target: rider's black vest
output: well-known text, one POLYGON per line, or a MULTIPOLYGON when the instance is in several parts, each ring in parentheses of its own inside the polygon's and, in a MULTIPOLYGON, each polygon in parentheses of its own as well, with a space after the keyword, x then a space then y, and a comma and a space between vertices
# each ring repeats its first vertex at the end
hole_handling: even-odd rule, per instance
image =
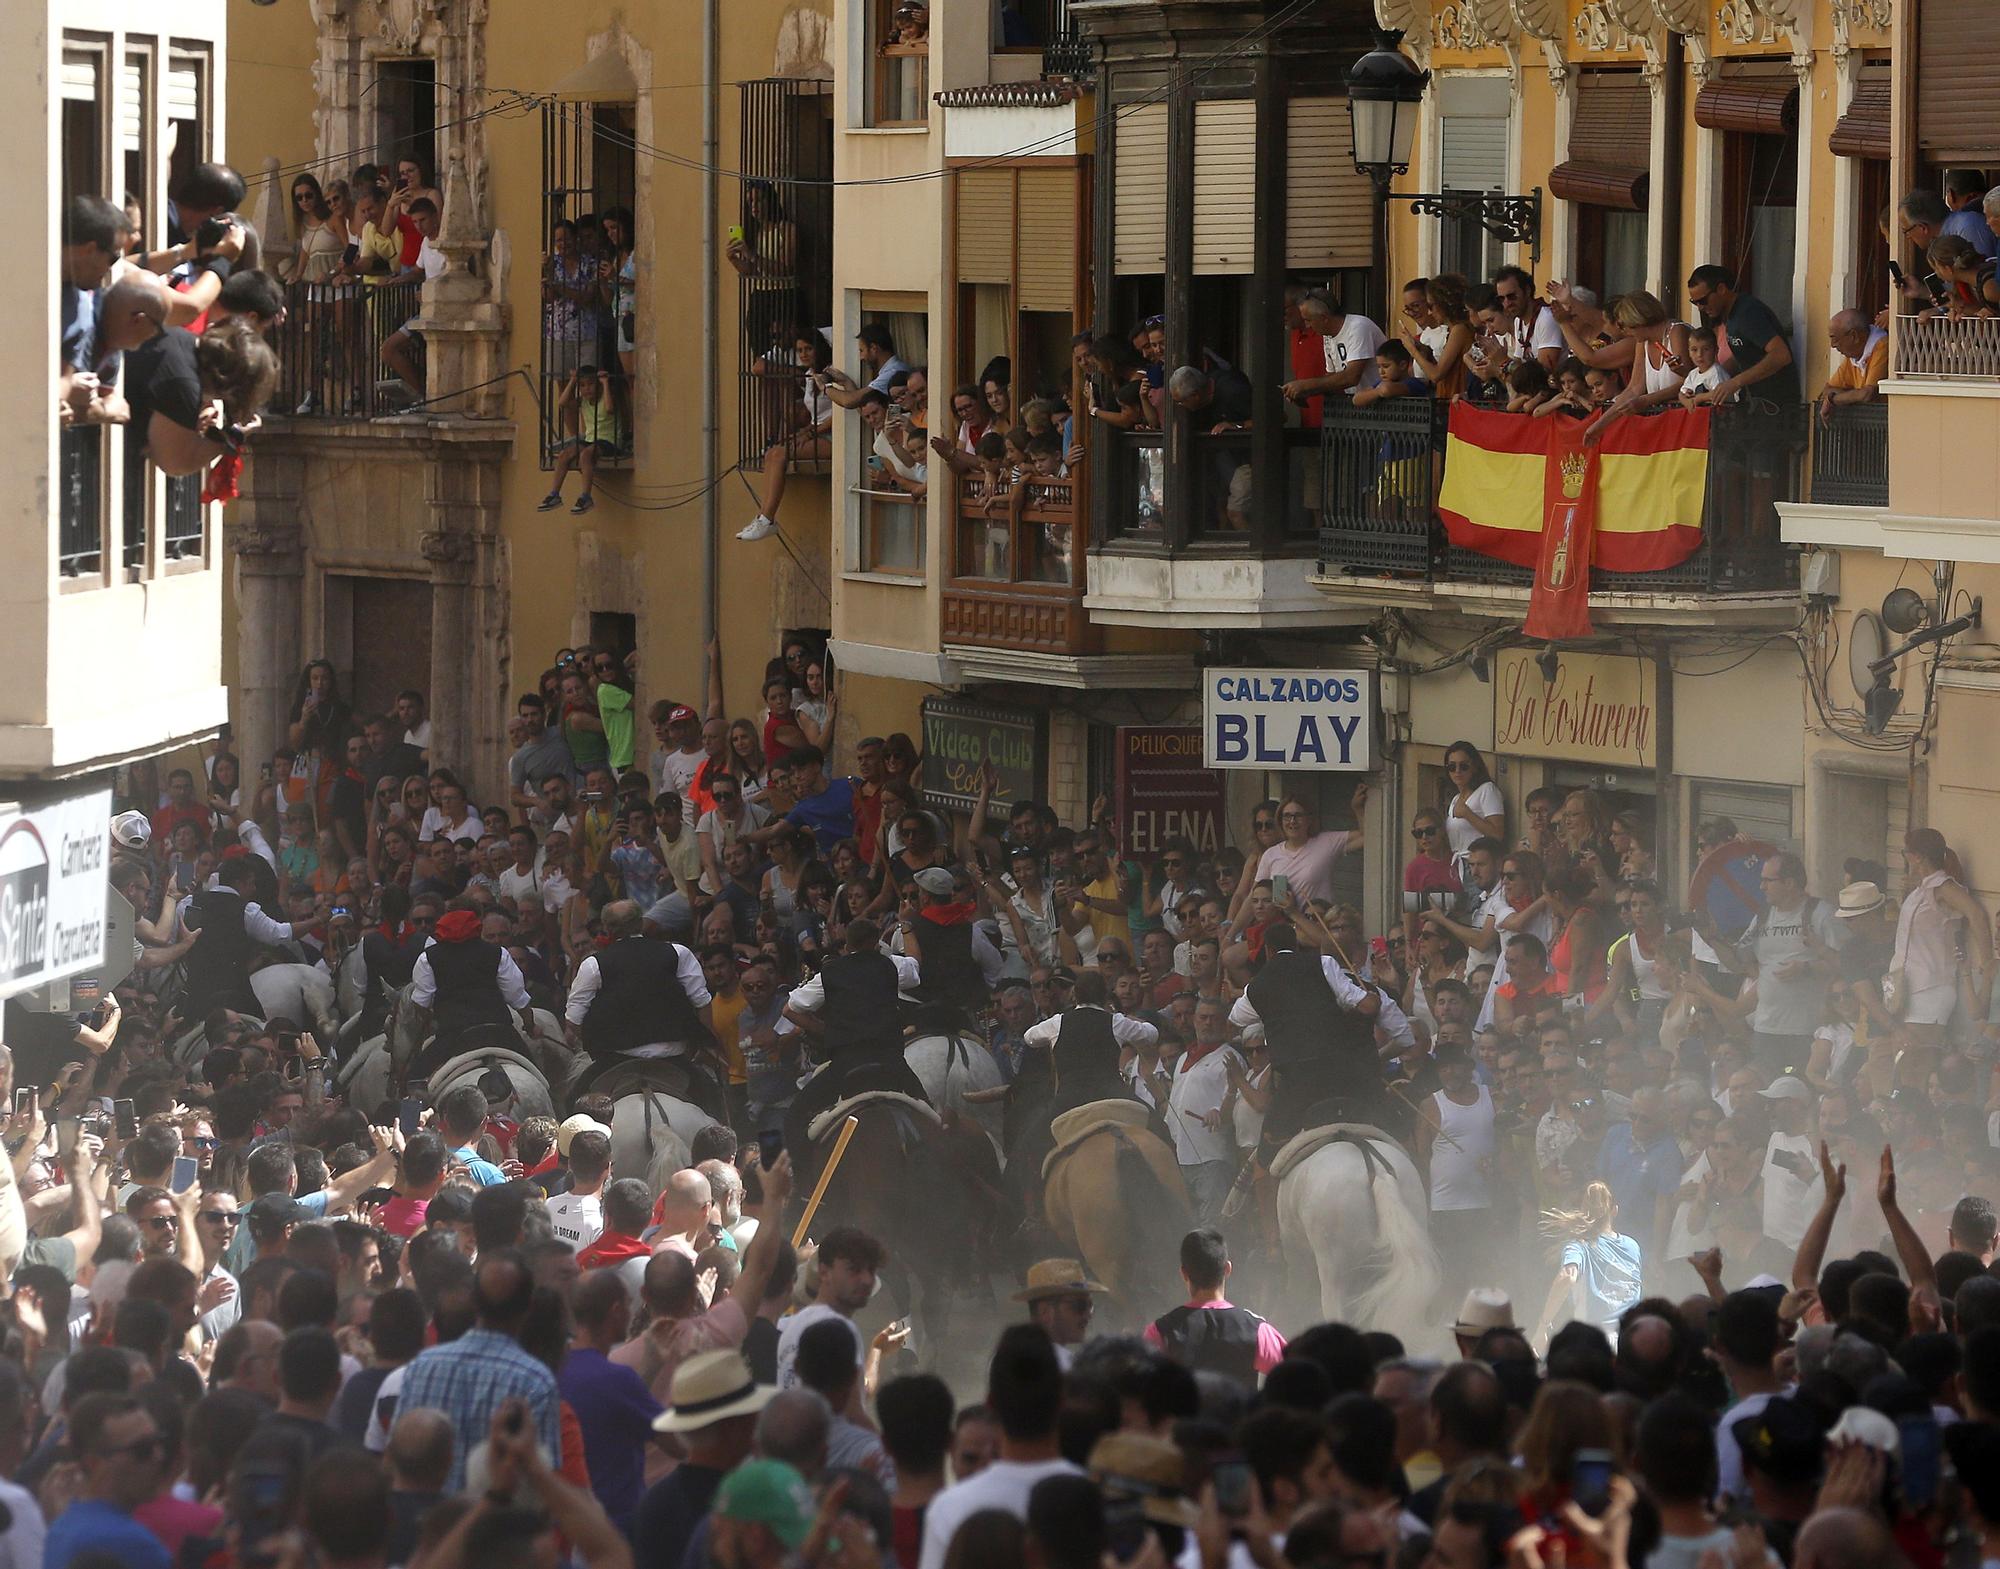
POLYGON ((634 935, 615 942, 595 954, 601 985, 582 1023, 582 1037, 589 1054, 597 1058, 652 1044, 677 1043, 692 1044, 707 1037, 696 1010, 678 978, 680 950, 674 943, 634 935))
POLYGON ((842 953, 827 958, 822 967, 824 1037, 820 1049, 828 1059, 897 1053, 901 1047, 899 1016, 899 977, 893 960, 878 952, 854 954, 842 953))
POLYGON ((1068 1110, 1092 1100, 1122 1097, 1128 1092, 1118 1073, 1119 1049, 1113 1030, 1113 1016, 1103 1008, 1078 1005, 1063 1015, 1054 1051, 1054 1068, 1057 1081, 1057 1110, 1068 1110))
POLYGON ((1257 1377, 1256 1361, 1259 1333, 1264 1320, 1243 1307, 1196 1307, 1183 1304, 1157 1319, 1154 1325, 1169 1356, 1193 1370, 1218 1372, 1254 1389, 1257 1377))
POLYGON ((199 927, 199 936, 185 958, 186 984, 182 1010, 194 1020, 217 1004, 244 1008, 246 996, 255 999, 249 988, 248 964, 257 946, 245 928, 246 901, 234 889, 222 887, 195 892, 190 909, 199 927))
POLYGON ((1307 1071, 1331 1093, 1362 1093, 1377 1087, 1381 1080, 1371 1019, 1339 1004, 1315 955, 1288 950, 1268 955, 1261 971, 1250 982, 1245 992, 1262 1022, 1271 1063, 1282 1074, 1288 1069, 1307 1071))
POLYGON ((453 943, 435 943, 425 950, 436 986, 432 1007, 438 1037, 455 1036, 474 1026, 488 1025, 512 1026, 512 1013, 500 993, 497 978, 503 950, 494 945, 478 939, 453 943))
POLYGON ((954 1006, 970 1012, 984 1007, 989 994, 982 973, 972 951, 973 926, 969 923, 943 925, 920 913, 916 918, 920 956, 920 981, 915 994, 926 1003, 954 1006))

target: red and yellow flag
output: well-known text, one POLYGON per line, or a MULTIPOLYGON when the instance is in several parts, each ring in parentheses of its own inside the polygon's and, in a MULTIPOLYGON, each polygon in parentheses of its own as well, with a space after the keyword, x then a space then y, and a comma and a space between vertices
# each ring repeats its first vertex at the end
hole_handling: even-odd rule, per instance
POLYGON ((1540 419, 1458 403, 1452 407, 1439 512, 1452 543, 1536 571, 1526 631, 1537 638, 1581 637, 1590 633, 1587 597, 1592 567, 1623 573, 1663 570, 1685 560, 1700 544, 1708 457, 1710 411, 1704 407, 1617 419, 1591 447, 1581 441, 1586 422, 1562 414, 1540 419))

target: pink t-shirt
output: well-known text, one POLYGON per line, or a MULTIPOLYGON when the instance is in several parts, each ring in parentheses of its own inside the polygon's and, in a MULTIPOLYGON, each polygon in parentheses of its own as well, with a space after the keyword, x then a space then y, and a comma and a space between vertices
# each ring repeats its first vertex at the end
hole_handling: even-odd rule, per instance
POLYGON ((1294 849, 1282 842, 1265 850, 1259 860, 1253 883, 1284 875, 1289 881, 1291 898, 1297 902, 1332 899, 1332 870, 1352 837, 1347 831, 1329 830, 1313 836, 1301 847, 1294 849))
POLYGON ((133 1513, 133 1518, 148 1529, 164 1543, 170 1553, 178 1556, 183 1543, 190 1537, 204 1537, 217 1535, 223 1518, 221 1510, 198 1503, 177 1498, 169 1492, 142 1503, 133 1513))
POLYGON ((392 1235, 407 1239, 425 1226, 428 1201, 411 1199, 397 1194, 382 1204, 379 1213, 379 1225, 392 1235))
MULTIPOLYGON (((1267 1321, 1259 1321, 1255 1370, 1260 1374, 1268 1373, 1284 1357, 1287 1342, 1283 1334, 1267 1321)), ((1163 1349, 1165 1343, 1156 1321, 1145 1326, 1144 1338, 1148 1345, 1163 1349)), ((1204 1307, 1225 1310, 1231 1309, 1234 1305, 1222 1297, 1207 1301, 1191 1301, 1184 1305, 1191 1308, 1204 1307)))

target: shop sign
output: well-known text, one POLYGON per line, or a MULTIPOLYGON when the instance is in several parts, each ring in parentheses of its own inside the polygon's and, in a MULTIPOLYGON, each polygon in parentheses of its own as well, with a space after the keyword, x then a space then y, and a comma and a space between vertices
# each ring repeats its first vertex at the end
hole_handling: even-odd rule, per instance
POLYGON ((111 801, 108 789, 55 801, 0 803, 0 996, 12 996, 60 977, 103 966, 105 954, 111 801))
POLYGON ((1200 852, 1214 851, 1222 846, 1225 815, 1225 780, 1203 764, 1202 727, 1193 725, 1120 726, 1116 733, 1115 799, 1123 849, 1133 855, 1155 855, 1169 838, 1184 837, 1200 852))
POLYGON ((1367 771, 1374 767, 1373 715, 1375 706, 1372 674, 1365 670, 1212 669, 1203 673, 1204 762, 1211 768, 1322 771, 1367 771))
POLYGON ((1533 649, 1503 649, 1494 660, 1495 751, 1517 756, 1579 762, 1650 771, 1656 767, 1658 668, 1653 660, 1627 655, 1558 652, 1554 680, 1545 679, 1533 649))
POLYGON ((1027 710, 935 696, 923 700, 923 789, 932 806, 970 811, 977 801, 983 771, 990 762, 997 776, 988 801, 1003 812, 1016 802, 1041 799, 1043 729, 1041 715, 1027 710))

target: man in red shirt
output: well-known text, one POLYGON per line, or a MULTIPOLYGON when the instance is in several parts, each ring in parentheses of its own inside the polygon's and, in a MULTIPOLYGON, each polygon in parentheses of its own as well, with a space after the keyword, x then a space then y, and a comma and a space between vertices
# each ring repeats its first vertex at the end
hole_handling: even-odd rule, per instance
POLYGON ((1523 1041, 1531 1037, 1545 1016, 1561 1017, 1566 1001, 1562 986, 1548 966, 1546 945, 1533 934, 1516 933, 1505 940, 1509 980, 1495 988, 1494 1026, 1501 1033, 1523 1041))
POLYGON ((171 845, 174 830, 184 822, 194 827, 199 845, 208 846, 210 815, 208 809, 195 799, 193 776, 187 768, 174 769, 168 779, 169 802, 153 813, 150 819, 156 853, 163 856, 171 845))
POLYGON ((878 735, 861 739, 856 748, 856 764, 859 782, 854 794, 854 829, 862 860, 872 867, 879 852, 878 845, 883 808, 881 789, 885 774, 883 762, 884 742, 878 735))

